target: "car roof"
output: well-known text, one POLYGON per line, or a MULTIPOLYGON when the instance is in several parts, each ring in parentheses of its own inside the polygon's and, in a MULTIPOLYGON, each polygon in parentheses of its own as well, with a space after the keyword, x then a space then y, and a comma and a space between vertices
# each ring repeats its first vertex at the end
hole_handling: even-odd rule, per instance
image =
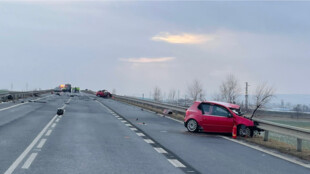
POLYGON ((213 101, 204 101, 201 103, 206 103, 217 104, 225 106, 229 108, 239 109, 241 107, 239 105, 225 102, 213 101))

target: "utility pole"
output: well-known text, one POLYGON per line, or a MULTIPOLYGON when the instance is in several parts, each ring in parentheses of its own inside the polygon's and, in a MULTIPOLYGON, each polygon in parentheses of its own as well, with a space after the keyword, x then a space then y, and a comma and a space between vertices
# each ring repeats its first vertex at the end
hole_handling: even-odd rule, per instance
POLYGON ((179 99, 180 91, 178 90, 177 105, 178 107, 179 104, 179 99))
POLYGON ((246 82, 245 95, 245 110, 248 111, 248 85, 249 87, 248 82, 246 82))

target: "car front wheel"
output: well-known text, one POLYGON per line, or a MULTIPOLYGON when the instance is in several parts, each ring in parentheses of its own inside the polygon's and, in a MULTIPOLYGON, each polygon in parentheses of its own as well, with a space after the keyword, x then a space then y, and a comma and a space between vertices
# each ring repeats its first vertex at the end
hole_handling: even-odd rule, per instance
POLYGON ((253 135, 253 134, 252 130, 248 127, 244 125, 240 125, 238 128, 238 135, 244 137, 252 137, 253 135))
POLYGON ((187 123, 187 128, 189 132, 197 132, 198 130, 198 124, 196 120, 192 119, 190 119, 187 123))

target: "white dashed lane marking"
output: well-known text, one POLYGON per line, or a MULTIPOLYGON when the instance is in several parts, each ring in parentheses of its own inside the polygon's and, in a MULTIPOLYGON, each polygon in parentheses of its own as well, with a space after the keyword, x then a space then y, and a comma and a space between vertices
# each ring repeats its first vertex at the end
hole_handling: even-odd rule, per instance
POLYGON ((58 124, 55 123, 53 123, 51 127, 53 128, 58 124))
POLYGON ((45 135, 45 136, 49 136, 51 134, 52 130, 50 130, 52 129, 48 130, 46 134, 45 135))
POLYGON ((182 164, 179 160, 175 159, 168 159, 168 160, 173 166, 178 167, 186 167, 186 166, 182 164))
MULTIPOLYGON (((22 153, 11 165, 6 171, 4 174, 9 174, 13 173, 16 168, 28 154, 32 149, 35 145, 45 133, 48 128, 51 124, 52 123, 53 123, 57 116, 56 114, 50 121, 41 131, 30 144, 22 153)), ((33 158, 34 159, 36 155, 34 155, 33 158)))
MULTIPOLYGON (((163 154, 169 162, 170 163, 175 167, 180 168, 186 173, 199 173, 198 171, 194 171, 196 170, 181 159, 177 159, 179 158, 171 152, 168 152, 165 148, 161 147, 161 145, 156 142, 155 142, 146 134, 128 120, 121 115, 119 115, 115 112, 111 112, 113 116, 114 116, 119 120, 122 122, 133 131, 147 143, 151 145, 154 149, 156 151, 161 154, 163 154)), ((98 101, 96 102, 100 103, 105 109, 109 108, 103 105, 105 104, 103 104, 98 101)), ((163 132, 168 132, 166 131, 160 131, 163 132)))
POLYGON ((146 136, 142 133, 135 133, 139 136, 146 136))
POLYGON ((167 153, 167 151, 166 151, 162 148, 153 148, 159 153, 167 153))
POLYGON ((144 139, 145 142, 150 144, 154 144, 154 142, 150 139, 144 139))
POLYGON ((137 129, 135 128, 129 128, 133 131, 137 131, 137 129))
POLYGON ((26 161, 22 167, 24 169, 28 169, 36 157, 37 155, 37 153, 32 153, 26 161))
POLYGON ((41 140, 37 146, 38 149, 39 147, 39 149, 43 147, 47 139, 41 139, 41 140))

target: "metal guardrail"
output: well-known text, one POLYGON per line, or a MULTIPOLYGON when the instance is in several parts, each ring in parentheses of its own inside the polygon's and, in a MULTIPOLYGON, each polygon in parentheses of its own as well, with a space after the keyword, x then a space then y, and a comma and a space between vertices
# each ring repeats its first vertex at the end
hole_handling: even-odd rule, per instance
MULTIPOLYGON (((287 125, 276 123, 269 121, 268 121, 255 118, 253 120, 257 122, 258 126, 257 127, 264 130, 264 141, 268 141, 269 136, 269 132, 273 132, 284 135, 289 136, 295 137, 297 141, 297 151, 302 151, 302 140, 306 140, 310 141, 310 130, 305 129, 287 125)), ((153 101, 143 100, 138 98, 132 97, 113 95, 115 99, 129 103, 134 103, 142 105, 146 105, 152 107, 154 107, 160 109, 166 109, 171 110, 171 111, 185 116, 186 110, 187 108, 179 106, 162 103, 153 101)), ((82 91, 84 92, 95 95, 94 91, 87 90, 89 91, 82 91)))
POLYGON ((302 150, 302 140, 306 140, 310 141, 310 130, 305 129, 287 125, 276 123, 269 121, 268 121, 255 118, 253 120, 258 122, 259 123, 258 127, 264 130, 264 141, 268 141, 269 136, 269 132, 273 132, 284 135, 289 136, 295 137, 297 141, 297 151, 301 152, 302 150))
POLYGON ((0 101, 4 101, 9 100, 9 96, 12 97, 13 100, 34 96, 41 94, 48 93, 54 91, 51 89, 47 90, 43 90, 29 91, 19 92, 21 91, 7 91, 5 92, 0 94, 0 101))
MULTIPOLYGON (((305 129, 287 125, 276 123, 269 121, 258 119, 255 118, 254 121, 258 122, 258 126, 257 127, 264 130, 264 141, 268 141, 269 133, 269 132, 273 132, 278 133, 283 135, 295 137, 297 140, 297 151, 302 151, 302 140, 306 140, 310 141, 310 130, 305 129)), ((160 109, 166 109, 171 110, 171 111, 185 116, 185 113, 187 108, 168 104, 153 101, 149 101, 131 97, 114 95, 115 99, 131 103, 135 103, 143 105, 146 105, 160 109)))
POLYGON ((159 109, 167 109, 172 111, 173 112, 183 115, 185 115, 187 108, 179 106, 172 105, 164 103, 157 102, 153 101, 144 100, 132 97, 122 96, 114 95, 115 98, 119 100, 125 100, 133 102, 144 105, 149 105, 147 106, 155 107, 159 109))

